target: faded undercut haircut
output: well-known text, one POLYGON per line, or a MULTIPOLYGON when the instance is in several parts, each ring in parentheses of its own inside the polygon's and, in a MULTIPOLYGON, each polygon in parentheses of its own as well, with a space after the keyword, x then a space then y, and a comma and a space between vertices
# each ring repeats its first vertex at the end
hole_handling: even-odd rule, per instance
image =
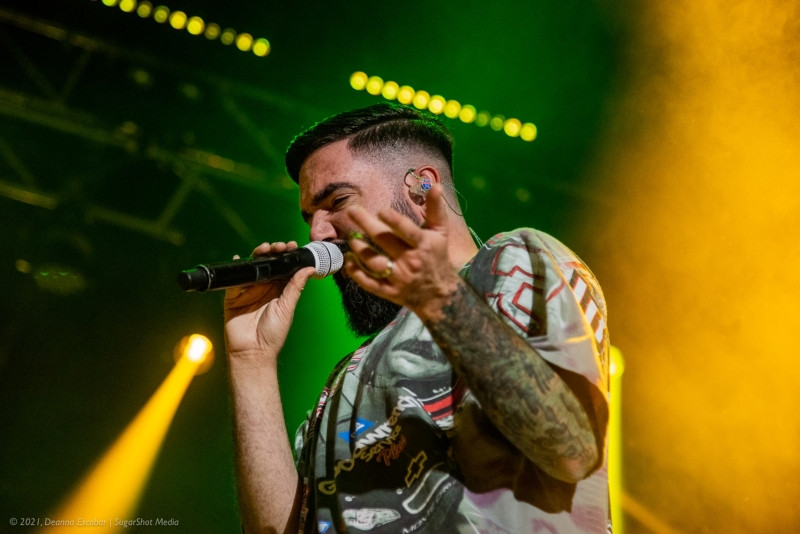
POLYGON ((288 173, 295 182, 299 183, 300 170, 304 162, 312 153, 325 146, 344 139, 349 139, 348 146, 353 155, 371 156, 388 149, 417 149, 441 157, 446 164, 451 180, 453 163, 452 148, 452 136, 442 123, 431 114, 398 104, 390 103, 382 103, 367 107, 344 112, 325 119, 296 136, 288 147, 285 160, 288 173))

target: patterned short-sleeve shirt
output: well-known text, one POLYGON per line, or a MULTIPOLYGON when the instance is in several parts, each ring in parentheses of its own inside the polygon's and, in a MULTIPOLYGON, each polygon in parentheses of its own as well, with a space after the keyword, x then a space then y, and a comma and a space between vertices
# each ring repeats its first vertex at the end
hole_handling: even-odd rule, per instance
MULTIPOLYGON (((363 532, 380 533, 606 533, 609 525, 607 473, 604 461, 586 480, 573 485, 553 479, 522 455, 488 420, 470 391, 463 385, 421 321, 410 310, 402 309, 392 323, 352 354, 342 360, 331 375, 314 410, 298 432, 296 442, 298 469, 305 486, 299 531, 306 533, 363 532)), ((490 307, 560 373, 579 399, 593 422, 599 448, 603 451, 607 424, 608 342, 605 301, 593 275, 572 251, 552 237, 532 229, 521 229, 489 239, 461 274, 490 307)), ((487 354, 486 358, 502 358, 501 354, 487 354)))

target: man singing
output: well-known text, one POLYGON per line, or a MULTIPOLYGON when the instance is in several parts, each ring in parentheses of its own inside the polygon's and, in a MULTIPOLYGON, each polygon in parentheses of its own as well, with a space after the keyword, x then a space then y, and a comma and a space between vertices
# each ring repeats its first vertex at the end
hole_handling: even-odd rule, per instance
MULTIPOLYGON (((277 363, 304 285, 315 269, 302 269, 290 280, 227 290, 225 301, 225 333, 235 418, 239 499, 245 533, 281 533, 606 533, 610 528, 605 447, 608 412, 608 339, 605 303, 597 281, 581 260, 555 238, 529 227, 495 235, 486 244, 476 243, 461 211, 452 176, 452 136, 433 116, 401 105, 380 104, 330 117, 297 136, 285 155, 288 173, 300 186, 300 208, 312 241, 328 241, 348 247, 343 270, 335 275, 351 329, 369 339, 335 367, 295 439, 294 455, 285 426, 277 378, 277 363)), ((254 256, 294 249, 296 242, 260 244, 254 256)))

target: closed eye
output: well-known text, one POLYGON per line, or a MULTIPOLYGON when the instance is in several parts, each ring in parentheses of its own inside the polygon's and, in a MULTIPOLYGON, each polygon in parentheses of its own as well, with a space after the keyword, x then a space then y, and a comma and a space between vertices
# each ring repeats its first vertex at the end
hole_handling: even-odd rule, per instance
POLYGON ((347 200, 350 196, 351 195, 344 195, 346 196, 342 196, 336 197, 332 202, 330 207, 335 208, 340 207, 343 202, 347 200))

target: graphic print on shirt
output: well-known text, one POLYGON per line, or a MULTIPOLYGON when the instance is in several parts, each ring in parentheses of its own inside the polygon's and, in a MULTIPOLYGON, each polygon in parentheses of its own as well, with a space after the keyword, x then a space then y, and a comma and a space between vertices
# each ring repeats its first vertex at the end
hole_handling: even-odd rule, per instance
MULTIPOLYGON (((349 532, 435 534, 513 533, 527 531, 535 524, 549 527, 558 532, 596 532, 593 518, 578 526, 569 514, 544 512, 528 501, 520 502, 508 484, 490 492, 472 493, 462 485, 463 475, 452 454, 450 437, 461 432, 453 426, 464 413, 455 409, 467 401, 471 410, 481 410, 458 380, 451 367, 418 318, 404 309, 397 316, 393 324, 353 354, 330 381, 339 385, 326 392, 316 432, 306 432, 305 437, 313 437, 314 444, 300 443, 311 456, 312 471, 300 471, 314 495, 308 530, 318 529, 326 534, 349 532)), ((579 292, 581 281, 593 289, 595 282, 592 276, 575 278, 569 261, 580 261, 548 236, 525 231, 495 238, 475 257, 467 275, 470 283, 515 331, 530 339, 546 334, 549 306, 570 306, 569 317, 578 318, 575 324, 591 325, 596 341, 599 323, 588 317, 592 310, 590 301, 584 302, 585 290, 578 302, 571 296, 579 292), (560 284, 563 292, 558 302, 546 299, 560 284)), ((582 483, 570 501, 576 511, 595 501, 588 494, 602 490, 608 483, 601 471, 582 483)), ((556 339, 545 347, 554 363, 572 371, 573 361, 590 368, 594 359, 570 353, 568 359, 556 339)), ((516 481, 526 486, 531 479, 522 477, 516 481)), ((470 439, 467 446, 474 449, 478 444, 470 439)))
POLYGON ((500 314, 504 316, 529 337, 541 334, 545 324, 545 310, 542 304, 542 300, 534 297, 543 294, 545 278, 544 272, 538 272, 533 270, 528 259, 528 250, 523 245, 515 243, 509 243, 498 248, 491 266, 491 274, 501 279, 502 292, 490 293, 486 295, 489 304, 496 308, 500 314))
POLYGON ((586 275, 581 273, 586 271, 585 267, 581 264, 574 265, 574 269, 570 277, 570 284, 584 314, 587 320, 590 324, 598 346, 602 346, 606 336, 606 324, 601 307, 604 303, 598 303, 598 297, 594 295, 590 285, 586 279, 586 275))
MULTIPOLYGON (((454 516, 462 491, 460 483, 452 476, 447 455, 447 439, 442 429, 452 426, 454 377, 443 355, 416 316, 401 313, 391 327, 391 336, 379 335, 347 365, 341 387, 327 401, 337 403, 338 419, 321 425, 333 425, 327 435, 335 435, 335 460, 327 473, 316 473, 318 519, 329 510, 318 510, 328 502, 331 515, 338 509, 345 524, 354 531, 434 533, 451 531, 446 521, 454 516)), ((325 441, 330 449, 331 440, 325 441)))

